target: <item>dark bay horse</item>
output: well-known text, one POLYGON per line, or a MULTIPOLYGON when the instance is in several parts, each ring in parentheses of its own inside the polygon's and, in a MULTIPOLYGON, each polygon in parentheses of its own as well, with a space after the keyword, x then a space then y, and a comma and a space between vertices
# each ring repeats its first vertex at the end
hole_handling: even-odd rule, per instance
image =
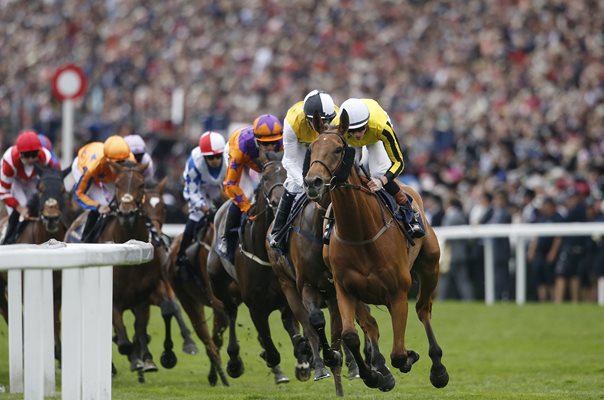
MULTIPOLYGON (((160 307, 165 326, 164 351, 160 359, 163 368, 173 368, 178 360, 172 350, 173 346, 171 331, 171 319, 175 318, 179 326, 183 340, 183 352, 194 355, 199 351, 191 337, 190 331, 183 318, 182 313, 168 275, 170 266, 170 259, 166 257, 161 269, 162 277, 156 290, 152 293, 151 304, 160 307)), ((166 205, 163 199, 163 192, 168 178, 164 178, 157 184, 149 181, 145 182, 145 193, 142 206, 143 212, 153 226, 157 237, 149 238, 157 251, 165 253, 169 250, 169 240, 162 235, 162 227, 166 218, 166 205)))
MULTIPOLYGON (((309 198, 318 202, 329 190, 335 219, 335 226, 330 244, 324 247, 323 255, 333 275, 339 309, 342 319, 342 339, 355 356, 361 376, 368 387, 379 387, 383 379, 382 374, 370 368, 361 358, 359 337, 354 324, 354 319, 359 302, 386 305, 390 311, 393 329, 392 365, 402 372, 409 372, 419 356, 416 352, 406 349, 404 341, 408 310, 408 293, 411 283, 411 268, 415 270, 421 280, 416 306, 417 315, 424 326, 429 343, 429 355, 432 361, 430 377, 431 383, 438 389, 448 384, 448 373, 441 361, 442 351, 436 340, 431 324, 432 297, 438 281, 440 248, 433 229, 426 222, 426 236, 415 241, 415 245, 410 245, 396 219, 376 195, 362 184, 357 169, 345 161, 353 150, 347 145, 348 115, 343 111, 338 129, 326 129, 318 115, 314 118, 316 130, 322 134, 310 145, 311 156, 308 172, 304 179, 305 190, 309 198)), ((416 191, 405 185, 404 190, 411 195, 424 220, 423 203, 416 191)))
MULTIPOLYGON (((166 252, 154 251, 154 259, 139 266, 113 266, 113 324, 116 335, 116 341, 120 354, 128 355, 131 365, 131 370, 139 372, 139 381, 144 383, 144 377, 141 373, 157 371, 148 347, 147 327, 149 319, 150 298, 152 293, 158 287, 161 276, 161 265, 167 257, 166 252), (135 324, 134 344, 129 341, 122 315, 128 309, 132 310, 135 317, 135 324)), ((146 224, 148 220, 142 211, 144 192, 144 178, 143 173, 147 166, 146 164, 140 165, 127 161, 123 163, 109 162, 110 166, 117 176, 115 183, 115 205, 110 213, 99 218, 101 226, 97 242, 124 243, 132 239, 147 242, 149 238, 149 230, 146 224)))
MULTIPOLYGON (((64 200, 65 190, 63 184, 63 176, 60 170, 34 165, 39 178, 37 185, 37 191, 28 205, 31 218, 22 222, 15 243, 41 244, 51 239, 63 240, 66 228, 63 222, 64 200)), ((61 301, 61 272, 56 270, 53 274, 53 296, 54 318, 55 350, 55 358, 60 361, 61 357, 60 332, 60 320, 59 316, 61 301)), ((0 277, 0 310, 8 324, 8 305, 5 298, 6 276, 4 272, 0 277)))
MULTIPOLYGON (((227 350, 229 357, 227 372, 233 377, 239 377, 243 372, 243 364, 239 355, 239 348, 235 332, 235 323, 238 305, 242 302, 248 307, 253 322, 258 334, 258 339, 264 350, 260 355, 274 374, 276 384, 288 382, 289 378, 282 372, 280 365, 280 354, 272 340, 268 318, 273 311, 280 310, 282 322, 292 341, 297 360, 296 375, 299 379, 308 379, 310 373, 306 340, 299 333, 298 324, 283 294, 269 262, 265 242, 267 230, 274 217, 275 211, 284 189, 283 183, 287 174, 279 158, 270 156, 262 163, 262 178, 255 191, 253 204, 248 214, 248 219, 243 228, 239 250, 235 252, 234 264, 220 258, 213 249, 208 261, 208 270, 214 291, 224 304, 228 317, 227 321, 214 317, 214 336, 216 344, 221 344, 224 331, 229 325, 229 342, 227 350)), ((218 211, 215 221, 219 231, 224 229, 224 217, 231 202, 227 202, 218 211)))
POLYGON ((215 319, 220 317, 224 312, 224 307, 221 301, 215 297, 208 275, 206 263, 210 249, 210 244, 214 235, 214 224, 208 220, 202 227, 199 233, 201 241, 195 252, 193 263, 200 277, 201 286, 190 276, 185 276, 177 271, 176 260, 182 238, 180 234, 172 241, 170 252, 170 261, 165 272, 168 281, 175 291, 176 295, 188 316, 195 332, 205 346, 207 355, 210 360, 211 368, 208 378, 210 385, 215 386, 219 377, 223 386, 229 386, 228 379, 222 368, 219 347, 215 342, 210 334, 207 324, 204 306, 212 307, 215 319))

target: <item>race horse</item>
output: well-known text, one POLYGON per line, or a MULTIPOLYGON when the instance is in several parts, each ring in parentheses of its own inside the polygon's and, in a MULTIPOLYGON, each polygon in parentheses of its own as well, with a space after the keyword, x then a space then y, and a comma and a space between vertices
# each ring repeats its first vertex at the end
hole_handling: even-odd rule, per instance
MULTIPOLYGON (((328 376, 318 352, 319 344, 323 351, 325 363, 332 369, 337 396, 343 396, 341 377, 342 358, 339 351, 341 347, 341 319, 337 304, 335 290, 331 273, 324 261, 322 253, 324 225, 327 208, 330 202, 329 194, 325 196, 317 203, 309 201, 304 194, 293 208, 301 210, 291 216, 291 231, 288 238, 286 255, 267 246, 275 274, 278 278, 283 291, 294 314, 304 328, 304 334, 309 340, 313 353, 315 369, 315 381, 328 376), (321 308, 326 303, 330 315, 331 347, 327 340, 325 330, 325 318, 321 308)), ((379 332, 377 324, 364 303, 358 302, 357 318, 362 327, 368 341, 365 350, 370 364, 385 377, 379 389, 389 391, 394 385, 394 379, 385 364, 384 358, 379 352, 378 344, 379 332)), ((353 356, 345 345, 344 350, 350 379, 358 377, 358 368, 353 356)))
MULTIPOLYGON (((268 317, 275 310, 280 310, 282 322, 292 341, 297 362, 296 369, 296 377, 300 380, 307 380, 310 375, 309 361, 310 353, 306 339, 300 335, 298 324, 283 294, 269 262, 265 242, 267 231, 274 217, 279 200, 282 195, 286 172, 281 163, 280 157, 274 153, 261 154, 259 163, 262 167, 262 177, 254 193, 254 202, 247 215, 243 214, 244 220, 240 236, 239 249, 235 252, 233 263, 219 257, 213 249, 208 260, 208 270, 214 291, 224 305, 228 319, 214 318, 213 336, 216 343, 221 345, 223 332, 229 327, 229 340, 227 351, 229 357, 227 371, 231 377, 239 377, 245 369, 239 354, 239 349, 235 330, 238 305, 242 302, 248 307, 251 317, 258 334, 258 339, 263 349, 261 356, 274 375, 276 384, 288 382, 289 378, 283 372, 280 366, 280 354, 272 340, 268 317)), ((226 202, 218 211, 215 219, 217 230, 215 237, 224 230, 225 214, 231 202, 226 202)))
POLYGON ((229 386, 228 379, 222 368, 219 347, 213 339, 209 331, 204 306, 212 307, 215 319, 220 317, 224 312, 224 307, 222 303, 214 294, 207 271, 207 260, 212 239, 214 235, 214 226, 212 221, 206 219, 202 224, 198 236, 199 240, 194 243, 187 252, 190 257, 190 264, 195 270, 188 271, 184 268, 178 268, 176 264, 177 256, 180 246, 182 235, 175 236, 170 249, 170 260, 165 273, 167 280, 174 289, 176 295, 189 318, 197 335, 205 346, 207 355, 210 360, 211 368, 208 378, 209 384, 215 386, 219 377, 223 386, 229 386))
MULTIPOLYGON (((18 231, 15 243, 42 244, 51 239, 63 240, 66 228, 63 222, 63 214, 65 190, 63 184, 63 175, 60 170, 34 165, 39 178, 37 185, 37 191, 28 204, 30 218, 21 222, 18 231)), ((60 271, 53 272, 53 297, 54 319, 55 349, 55 358, 60 362, 61 356, 60 333, 60 326, 61 276, 60 271)), ((6 276, 4 272, 0 277, 0 309, 8 324, 8 305, 5 298, 6 276)), ((6 224, 6 218, 0 225, 6 224)))
POLYGON ((429 344, 429 353, 432 363, 430 379, 433 386, 441 388, 447 385, 449 377, 446 369, 442 362, 442 351, 436 340, 431 323, 432 297, 438 282, 440 249, 435 233, 425 218, 422 200, 416 191, 405 185, 401 189, 412 196, 414 205, 419 211, 426 227, 426 235, 412 243, 404 233, 404 228, 377 195, 364 185, 352 160, 354 149, 348 146, 346 139, 349 122, 347 112, 342 112, 340 125, 335 128, 324 126, 318 114, 313 117, 314 129, 321 133, 310 146, 309 168, 304 180, 304 186, 309 199, 318 201, 329 192, 335 220, 335 224, 330 244, 323 249, 323 256, 332 273, 342 322, 342 340, 352 352, 359 367, 359 373, 365 384, 372 388, 380 387, 383 381, 383 375, 365 363, 361 357, 359 336, 355 327, 354 321, 359 302, 386 305, 390 313, 393 330, 393 346, 391 354, 391 364, 402 372, 407 373, 420 356, 414 351, 406 349, 404 340, 408 311, 408 292, 411 285, 411 268, 416 272, 420 280, 420 285, 416 305, 416 312, 425 329, 429 344))
MULTIPOLYGON (((183 318, 180 306, 169 280, 169 271, 170 259, 166 258, 162 265, 162 276, 156 289, 151 296, 151 304, 160 307, 165 326, 164 349, 160 361, 164 368, 173 368, 177 362, 177 358, 173 351, 173 344, 171 332, 171 324, 172 318, 176 318, 183 340, 183 345, 182 349, 184 353, 193 355, 198 353, 198 349, 191 337, 190 331, 183 318)), ((152 235, 158 235, 150 238, 156 252, 169 252, 170 239, 162 234, 162 227, 165 221, 167 212, 166 205, 163 199, 163 194, 167 180, 166 176, 158 184, 148 179, 145 183, 145 193, 142 206, 143 212, 148 218, 154 229, 152 235)))
MULTIPOLYGON (((127 355, 130 362, 130 369, 139 373, 139 382, 144 382, 143 373, 157 371, 157 368, 148 349, 148 337, 146 329, 148 325, 151 293, 158 287, 161 276, 161 265, 167 257, 166 252, 154 251, 153 260, 138 266, 113 266, 113 324, 116 336, 115 340, 120 354, 127 355), (135 317, 133 343, 129 341, 123 319, 123 312, 130 309, 135 317)), ((127 161, 120 163, 109 161, 110 168, 116 173, 115 196, 109 213, 101 216, 93 229, 98 230, 97 243, 124 243, 132 239, 147 242, 149 238, 148 216, 144 215, 142 207, 144 196, 144 178, 143 173, 147 166, 146 164, 138 164, 127 161)))

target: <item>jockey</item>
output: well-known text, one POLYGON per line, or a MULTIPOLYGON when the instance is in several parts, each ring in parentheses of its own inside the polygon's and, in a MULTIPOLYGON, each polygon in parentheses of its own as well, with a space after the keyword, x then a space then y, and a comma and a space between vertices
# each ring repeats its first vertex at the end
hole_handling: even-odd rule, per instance
POLYGON ((275 235, 283 229, 291 210, 295 197, 303 191, 303 167, 308 145, 316 139, 319 134, 314 130, 312 122, 313 115, 316 110, 326 123, 330 123, 335 117, 338 110, 329 94, 314 89, 306 95, 304 100, 295 104, 288 110, 284 122, 283 140, 284 150, 283 165, 287 172, 287 177, 284 184, 285 190, 279 204, 270 238, 270 246, 283 250, 284 242, 275 240, 275 235))
POLYGON ((60 161, 56 154, 53 151, 53 145, 51 141, 46 135, 42 134, 39 133, 38 136, 40 140, 43 147, 49 150, 53 164, 54 164, 54 168, 60 169, 61 168, 60 163, 60 161))
POLYGON ((38 136, 34 131, 28 130, 20 133, 14 145, 8 148, 3 155, 0 176, 0 198, 4 203, 6 207, 11 209, 3 244, 11 243, 14 239, 19 218, 27 219, 30 215, 27 206, 29 201, 36 192, 38 179, 34 164, 55 168, 50 152, 43 147, 38 136))
POLYGON ((110 211, 108 193, 113 194, 114 190, 110 187, 117 177, 115 173, 110 167, 108 160, 119 162, 129 160, 133 162, 136 161, 127 143, 122 137, 115 135, 108 138, 102 146, 102 154, 100 154, 100 142, 94 142, 81 149, 78 154, 78 168, 71 170, 75 173, 81 171, 82 175, 77 180, 73 195, 77 202, 85 209, 90 211, 82 235, 82 242, 86 241, 88 235, 98 219, 100 214, 106 214, 110 211))
POLYGON ((232 201, 227 213, 224 232, 220 237, 216 247, 218 254, 230 260, 234 259, 227 239, 234 237, 229 233, 240 225, 242 213, 247 213, 251 206, 250 202, 239 185, 245 168, 261 173, 261 167, 257 162, 261 147, 264 152, 275 151, 281 151, 283 144, 282 140, 283 130, 281 123, 278 118, 270 114, 265 114, 256 118, 252 126, 244 127, 233 132, 229 140, 229 151, 228 166, 224 185, 226 193, 232 201))
POLYGON ((227 163, 225 155, 225 140, 221 134, 211 131, 207 131, 202 134, 199 140, 199 145, 192 150, 186 164, 183 176, 185 183, 183 191, 183 196, 188 203, 189 213, 182 239, 177 255, 177 263, 178 267, 184 267, 188 264, 186 254, 186 250, 203 224, 201 222, 210 212, 220 205, 223 198, 223 182, 225 178, 227 169, 227 163))
POLYGON ((147 164, 147 167, 144 172, 144 178, 153 178, 155 171, 153 161, 150 154, 146 151, 146 144, 141 136, 136 134, 124 136, 124 139, 128 145, 136 160, 140 164, 147 164))
POLYGON ((403 211, 409 234, 414 238, 424 237, 425 232, 420 221, 419 214, 414 211, 408 197, 400 188, 395 180, 402 172, 404 168, 403 156, 398 139, 393 129, 389 116, 375 100, 367 99, 349 98, 341 106, 340 113, 333 124, 338 124, 341 113, 345 110, 349 117, 349 127, 346 139, 348 144, 356 149, 358 154, 364 145, 367 149, 367 155, 371 177, 368 186, 371 191, 376 192, 383 188, 394 198, 403 211))

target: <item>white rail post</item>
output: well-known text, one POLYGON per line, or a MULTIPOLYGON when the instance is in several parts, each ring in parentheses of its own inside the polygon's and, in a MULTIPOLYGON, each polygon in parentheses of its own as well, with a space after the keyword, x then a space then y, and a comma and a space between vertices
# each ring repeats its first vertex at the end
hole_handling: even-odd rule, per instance
POLYGON ((516 302, 519 306, 525 304, 526 300, 526 252, 525 239, 518 236, 516 244, 516 302))
POLYGON ((484 239, 484 255, 485 289, 485 303, 488 305, 492 305, 495 300, 495 288, 494 265, 494 244, 492 238, 484 239))
POLYGON ((23 373, 23 317, 22 319, 23 306, 22 278, 23 274, 21 270, 10 270, 8 273, 8 300, 9 316, 8 320, 9 354, 9 389, 11 393, 23 393, 24 389, 23 382, 24 378, 23 373))
MULTIPOLYGON (((81 398, 81 390, 82 382, 81 369, 82 347, 82 335, 80 331, 81 327, 79 325, 68 329, 64 326, 61 331, 62 343, 62 389, 62 400, 76 400, 81 398)), ((83 272, 83 269, 65 269, 62 273, 62 286, 71 288, 68 290, 62 290, 62 321, 81 321, 83 312, 81 301, 81 293, 80 276, 83 272)))

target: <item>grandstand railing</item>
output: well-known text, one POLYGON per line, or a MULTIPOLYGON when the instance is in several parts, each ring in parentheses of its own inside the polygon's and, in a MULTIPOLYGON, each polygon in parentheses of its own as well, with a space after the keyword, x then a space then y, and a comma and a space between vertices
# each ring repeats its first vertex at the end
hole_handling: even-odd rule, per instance
MULTIPOLYGON (((442 249, 446 240, 457 239, 484 239, 485 304, 491 304, 495 303, 495 280, 494 267, 493 238, 502 237, 508 237, 515 245, 516 289, 516 303, 522 306, 526 301, 526 250, 528 241, 535 237, 544 236, 581 236, 604 235, 604 223, 545 223, 541 224, 499 224, 451 226, 434 228, 442 249)), ((183 232, 185 225, 175 224, 165 224, 161 230, 168 235, 173 236, 183 232)), ((598 284, 598 304, 604 307, 604 279, 599 279, 598 284)))
POLYGON ((55 394, 53 307, 53 270, 62 270, 61 333, 62 349, 61 367, 62 371, 61 393, 64 400, 89 399, 111 399, 112 309, 112 293, 113 265, 137 265, 153 259, 153 245, 133 240, 123 244, 68 244, 56 241, 51 241, 41 245, 29 245, 25 244, 0 246, 0 270, 8 270, 9 332, 9 365, 10 393, 24 393, 24 400, 38 400, 55 394))

